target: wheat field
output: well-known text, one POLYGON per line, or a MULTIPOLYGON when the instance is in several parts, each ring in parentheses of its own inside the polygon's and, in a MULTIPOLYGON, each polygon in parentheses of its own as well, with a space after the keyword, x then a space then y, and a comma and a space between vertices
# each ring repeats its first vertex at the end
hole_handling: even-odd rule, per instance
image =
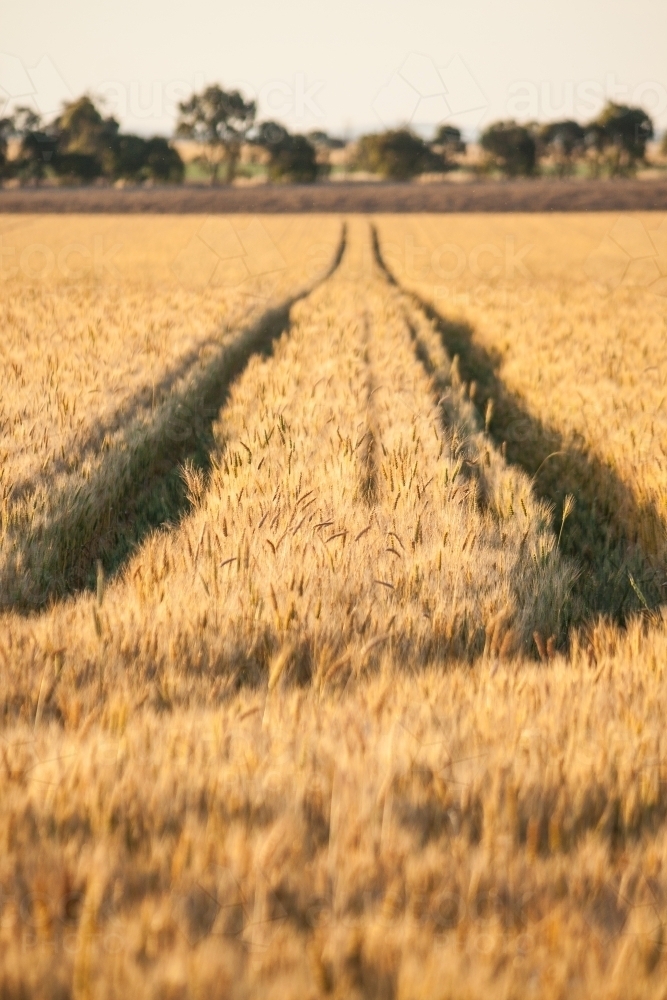
POLYGON ((579 503, 563 541, 585 558, 588 604, 617 616, 642 607, 642 600, 627 583, 627 566, 649 604, 659 603, 664 576, 667 511, 667 308, 667 218, 660 214, 596 215, 413 217, 408 224, 393 217, 378 221, 387 264, 401 283, 446 319, 440 329, 451 352, 460 354, 462 377, 476 384, 477 405, 483 413, 490 399, 494 408, 490 428, 495 439, 505 443, 507 458, 536 477, 536 488, 559 506, 568 492, 576 494, 579 503))
POLYGON ((667 640, 661 611, 667 517, 664 480, 665 221, 658 217, 557 217, 84 217, 0 219, 3 259, 2 533, 0 539, 0 783, 0 995, 8 997, 464 997, 667 997, 667 762, 663 753, 667 640))

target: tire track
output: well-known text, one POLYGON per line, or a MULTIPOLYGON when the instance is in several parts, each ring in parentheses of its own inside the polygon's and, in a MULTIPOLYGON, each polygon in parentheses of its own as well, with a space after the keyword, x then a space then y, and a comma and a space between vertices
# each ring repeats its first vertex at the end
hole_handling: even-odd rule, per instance
MULTIPOLYGON (((367 321, 365 341, 374 391, 372 421, 375 428, 376 490, 374 517, 379 531, 375 573, 386 588, 387 620, 393 619, 392 645, 412 663, 459 657, 474 659, 488 645, 507 655, 533 647, 533 632, 538 631, 544 642, 561 639, 572 574, 568 561, 560 559, 546 506, 533 498, 527 476, 506 464, 480 426, 475 410, 460 386, 454 384, 455 367, 451 365, 431 325, 410 310, 399 288, 387 284, 386 275, 371 256, 367 266, 370 278, 365 296, 367 321), (499 615, 502 620, 489 639, 488 630, 499 615)), ((367 230, 364 245, 371 249, 373 234, 367 230)))
POLYGON ((128 437, 125 450, 114 453, 89 480, 65 487, 52 501, 50 513, 40 519, 32 517, 29 508, 18 523, 4 524, 3 551, 0 557, 0 609, 35 610, 75 592, 96 587, 96 562, 100 561, 106 574, 116 573, 149 532, 163 524, 178 521, 191 502, 181 468, 189 462, 206 478, 210 470, 210 449, 213 443, 212 426, 234 380, 238 377, 254 354, 267 354, 276 338, 289 328, 291 309, 335 273, 346 250, 347 232, 343 224, 338 248, 330 269, 318 281, 267 312, 259 320, 226 345, 180 391, 163 405, 148 428, 142 427, 128 437))
POLYGON ((527 479, 514 497, 515 510, 496 515, 479 505, 474 482, 464 480, 458 442, 444 432, 431 381, 415 354, 400 293, 390 289, 372 259, 368 227, 351 219, 349 243, 341 269, 288 315, 289 335, 282 335, 268 358, 253 352, 211 424, 210 476, 189 474, 193 503, 176 530, 152 533, 118 579, 79 599, 63 602, 33 620, 8 615, 10 660, 16 669, 7 683, 6 704, 44 719, 64 710, 52 695, 65 663, 86 714, 130 680, 160 709, 225 696, 243 685, 343 684, 392 660, 410 670, 477 658, 485 652, 509 656, 529 648, 534 630, 541 629, 545 642, 559 631, 568 580, 547 519, 535 517, 527 479), (33 701, 46 665, 54 681, 38 706, 33 701))
POLYGON ((630 525, 649 522, 655 526, 656 537, 663 529, 659 513, 651 504, 639 501, 629 486, 600 458, 573 447, 556 428, 529 411, 519 396, 512 392, 499 375, 500 359, 491 355, 476 340, 474 330, 465 324, 450 322, 415 292, 401 286, 384 261, 377 226, 372 226, 375 259, 389 281, 436 329, 443 346, 455 366, 455 375, 465 396, 474 384, 474 401, 467 404, 476 411, 476 419, 509 463, 530 475, 535 495, 552 506, 560 517, 568 493, 575 497, 575 505, 560 539, 561 551, 579 567, 574 585, 571 624, 581 624, 592 615, 607 614, 620 625, 637 612, 652 613, 664 598, 661 588, 667 568, 657 563, 650 553, 643 549, 640 536, 628 530, 630 525), (617 508, 630 512, 622 524, 616 516, 617 508))

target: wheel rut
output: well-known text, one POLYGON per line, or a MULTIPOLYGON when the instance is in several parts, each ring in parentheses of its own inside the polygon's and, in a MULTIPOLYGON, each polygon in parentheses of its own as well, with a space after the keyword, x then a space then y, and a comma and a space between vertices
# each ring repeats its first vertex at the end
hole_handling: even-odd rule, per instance
POLYGON ((500 359, 480 345, 471 326, 450 321, 415 292, 400 285, 384 260, 377 227, 371 226, 374 255, 388 282, 400 291, 434 326, 465 387, 475 386, 474 403, 479 421, 496 447, 500 449, 507 462, 523 470, 531 478, 535 495, 551 505, 560 521, 568 493, 576 499, 560 537, 560 551, 577 565, 578 573, 573 590, 573 624, 580 624, 600 613, 623 625, 631 614, 642 613, 652 616, 663 600, 666 570, 643 545, 639 533, 632 530, 632 525, 650 523, 657 538, 665 530, 655 506, 639 500, 628 485, 600 457, 573 446, 557 428, 540 419, 504 381, 500 374, 500 359), (617 515, 618 509, 626 512, 622 522, 617 515))
MULTIPOLYGON (((0 609, 34 612, 81 590, 95 590, 100 565, 106 576, 118 573, 147 535, 162 526, 177 523, 190 507, 191 499, 182 469, 188 464, 206 481, 211 469, 212 426, 229 393, 229 388, 255 354, 269 354, 276 339, 289 329, 291 309, 333 275, 341 263, 347 244, 347 229, 343 223, 337 252, 326 274, 315 283, 266 313, 223 348, 157 411, 151 424, 129 432, 124 449, 113 453, 88 480, 68 484, 51 499, 47 513, 38 520, 20 519, 7 530, 0 559, 0 609)), ((180 364, 177 370, 164 377, 170 386, 184 375, 180 364)))

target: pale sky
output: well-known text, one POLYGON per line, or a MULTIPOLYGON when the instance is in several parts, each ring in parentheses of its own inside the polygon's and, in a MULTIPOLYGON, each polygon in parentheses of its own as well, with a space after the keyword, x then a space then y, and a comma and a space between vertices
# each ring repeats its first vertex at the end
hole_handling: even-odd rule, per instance
POLYGON ((408 122, 426 132, 445 119, 471 132, 500 117, 542 120, 557 117, 591 118, 608 98, 645 106, 661 129, 667 128, 667 0, 506 0, 502 2, 434 0, 291 0, 285 3, 249 0, 234 3, 194 0, 179 4, 156 0, 0 0, 0 103, 32 103, 48 117, 64 98, 87 92, 105 96, 107 110, 121 120, 123 129, 170 135, 175 123, 177 101, 207 83, 218 82, 227 88, 237 87, 258 100, 260 118, 277 118, 296 132, 319 128, 346 135, 408 122))

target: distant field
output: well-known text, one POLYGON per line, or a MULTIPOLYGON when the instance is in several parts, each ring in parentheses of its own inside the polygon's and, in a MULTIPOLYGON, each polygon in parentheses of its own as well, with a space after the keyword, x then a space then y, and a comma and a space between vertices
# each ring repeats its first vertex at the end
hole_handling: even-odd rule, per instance
POLYGON ((323 216, 0 216, 2 247, 0 618, 0 791, 0 982, 5 995, 56 997, 488 997, 663 997, 667 960, 667 762, 665 740, 667 638, 662 613, 666 561, 667 217, 620 215, 323 216))

